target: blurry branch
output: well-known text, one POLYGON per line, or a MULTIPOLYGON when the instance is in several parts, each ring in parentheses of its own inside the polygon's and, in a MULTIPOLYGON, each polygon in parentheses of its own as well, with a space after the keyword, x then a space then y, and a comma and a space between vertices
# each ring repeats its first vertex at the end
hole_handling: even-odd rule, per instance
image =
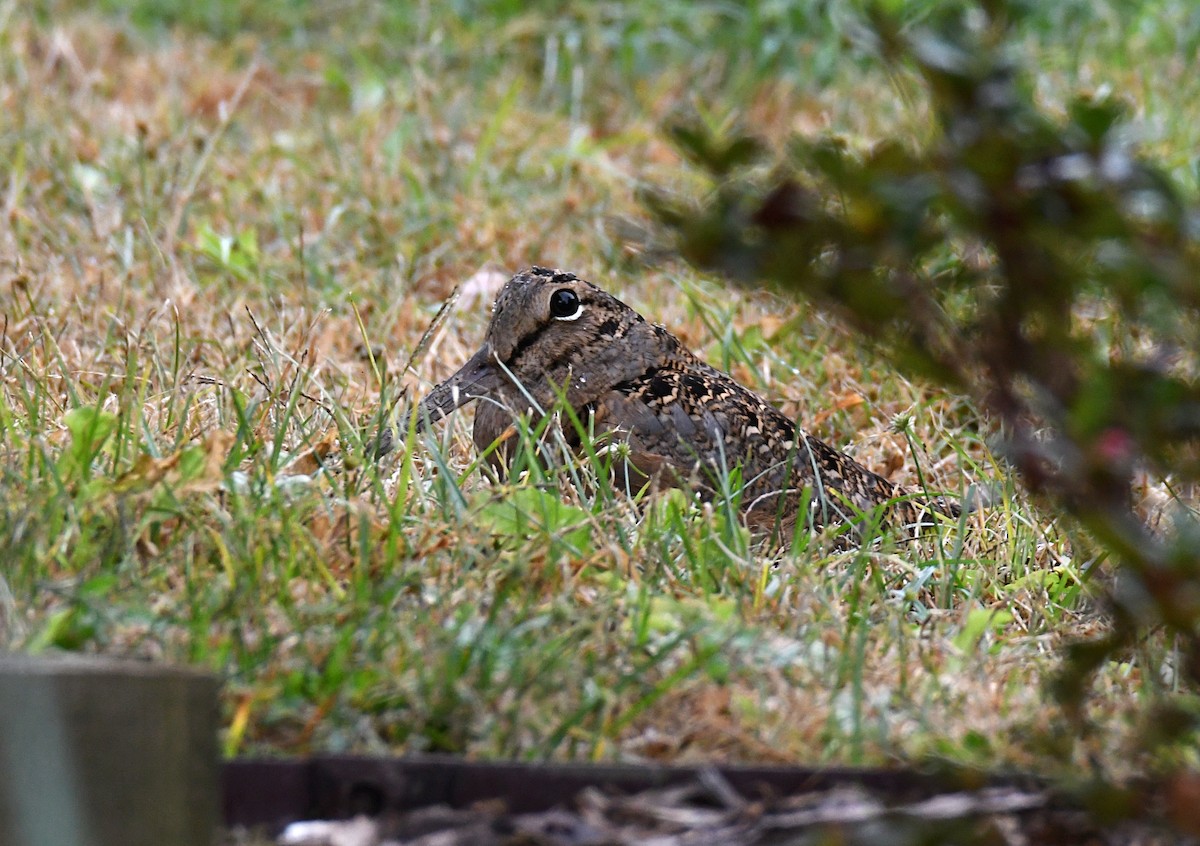
POLYGON ((939 131, 924 150, 888 140, 859 156, 835 139, 795 140, 780 161, 769 161, 754 138, 721 136, 689 124, 671 130, 677 146, 711 175, 711 192, 696 201, 650 192, 645 200, 690 262, 748 285, 767 284, 833 310, 895 355, 901 364, 970 397, 1001 421, 1004 451, 1029 488, 1076 517, 1122 568, 1111 595, 1113 626, 1107 637, 1073 647, 1059 686, 1064 701, 1076 715, 1091 672, 1151 627, 1162 626, 1179 638, 1186 660, 1178 675, 1193 685, 1200 681, 1200 525, 1181 504, 1170 529, 1151 532, 1132 510, 1131 485, 1140 469, 1181 482, 1200 481, 1200 398, 1195 359, 1200 339, 1200 218, 1162 170, 1130 153, 1122 130, 1123 106, 1108 96, 1079 97, 1063 119, 1050 118, 1035 107, 1030 86, 1010 51, 1014 11, 999 1, 918 30, 904 31, 883 13, 871 16, 866 35, 893 68, 914 69, 926 92, 939 131))

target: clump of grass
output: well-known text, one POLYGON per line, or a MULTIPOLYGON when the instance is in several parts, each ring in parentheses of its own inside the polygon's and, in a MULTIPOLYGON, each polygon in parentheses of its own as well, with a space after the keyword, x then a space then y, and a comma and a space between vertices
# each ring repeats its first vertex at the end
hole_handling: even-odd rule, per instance
MULTIPOLYGON (((768 136, 783 137, 786 113, 866 139, 881 125, 921 132, 921 104, 906 108, 877 70, 842 58, 841 24, 799 10, 784 22, 711 4, 584 12, 562 20, 512 4, 463 19, 440 7, 325 20, 315 8, 215 2, 99 11, 68 3, 0 9, 0 84, 7 118, 0 126, 0 256, 1 366, 0 639, 8 648, 100 651, 199 664, 223 676, 226 753, 431 750, 524 758, 753 760, 864 763, 927 755, 1053 770, 1093 754, 1119 768, 1145 764, 1124 746, 1142 689, 1170 683, 1171 645, 1155 642, 1103 674, 1106 695, 1095 704, 1096 747, 1067 750, 1040 693, 1055 643, 1105 624, 1087 602, 1088 547, 1008 486, 992 508, 917 544, 886 541, 847 553, 818 537, 777 554, 756 545, 720 501, 701 506, 679 492, 639 501, 595 471, 598 456, 564 454, 552 430, 524 432, 507 481, 489 480, 458 419, 414 438, 382 471, 369 457, 381 399, 412 398, 454 369, 476 345, 487 315, 484 301, 450 313, 410 371, 403 366, 450 289, 490 262, 511 270, 535 262, 568 267, 616 292, 834 442, 899 481, 957 490, 961 482, 1003 480, 973 409, 900 378, 828 322, 765 297, 732 296, 672 263, 646 267, 609 223, 640 214, 634 190, 644 175, 683 185, 693 178, 658 134, 660 118, 695 99, 733 97, 768 136), (534 459, 542 444, 560 457, 553 471, 534 459), (797 49, 763 46, 780 31, 797 49)), ((1151 105, 1186 83, 1169 69, 1145 79, 1151 105)), ((1163 130, 1184 151, 1194 121, 1163 130)), ((1079 55, 1068 74, 1095 67, 1104 55, 1079 55)), ((1055 68, 1071 64, 1047 47, 1055 68)))

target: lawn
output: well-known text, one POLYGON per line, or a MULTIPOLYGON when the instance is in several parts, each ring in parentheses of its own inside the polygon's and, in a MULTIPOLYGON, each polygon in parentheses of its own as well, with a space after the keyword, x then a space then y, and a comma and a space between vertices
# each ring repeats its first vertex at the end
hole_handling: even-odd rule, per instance
MULTIPOLYGON (((733 290, 673 259, 654 235, 638 189, 695 190, 702 181, 665 138, 663 123, 681 113, 751 127, 771 143, 833 131, 857 150, 889 137, 918 142, 933 129, 918 87, 866 55, 850 4, 603 3, 258 4, 234 0, 81 2, 0 3, 0 541, 0 648, 80 650, 195 664, 221 675, 226 754, 435 751, 518 759, 732 761, 874 764, 929 759, 1057 773, 1097 766, 1117 775, 1153 768, 1165 753, 1147 742, 1152 702, 1175 691, 1175 650, 1156 636, 1097 675, 1082 733, 1057 710, 1049 692, 1061 644, 1105 629, 1094 591, 1110 577, 1096 547, 1044 503, 1032 502, 989 450, 990 422, 968 403, 908 379, 836 321, 791 301, 733 290), (369 459, 371 433, 393 402, 406 403, 455 370, 480 344, 496 279, 534 263, 569 269, 611 291, 862 462, 900 482, 959 493, 974 482, 995 488, 995 504, 916 543, 887 540, 848 552, 822 537, 782 553, 760 547, 722 502, 700 507, 677 494, 633 502, 572 461, 493 482, 475 460, 467 414, 433 427, 379 466, 369 459)), ((1075 91, 1111 87, 1132 104, 1140 144, 1194 193, 1200 180, 1200 80, 1194 72, 1200 17, 1190 3, 1070 2, 1033 14, 1020 44, 1045 109, 1055 113, 1075 91)), ((1151 512, 1163 495, 1151 482, 1138 494, 1151 512)))

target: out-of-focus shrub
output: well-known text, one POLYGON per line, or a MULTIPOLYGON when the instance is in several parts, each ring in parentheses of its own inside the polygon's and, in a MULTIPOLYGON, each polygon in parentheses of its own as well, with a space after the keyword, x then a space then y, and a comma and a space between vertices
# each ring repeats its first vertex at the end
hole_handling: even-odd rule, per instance
POLYGON ((722 137, 686 123, 671 130, 680 149, 712 176, 709 195, 689 200, 651 191, 646 201, 672 233, 687 260, 744 284, 766 284, 835 311, 895 355, 902 365, 969 396, 999 422, 1001 450, 1031 490, 1084 525, 1119 569, 1109 594, 1113 626, 1103 638, 1071 647, 1058 690, 1074 713, 1091 672, 1151 628, 1164 627, 1182 646, 1181 683, 1200 684, 1200 524, 1182 502, 1165 527, 1148 528, 1131 507, 1130 488, 1138 472, 1189 484, 1200 479, 1200 394, 1196 357, 1200 347, 1200 215, 1159 167, 1130 151, 1120 99, 1082 95, 1063 118, 1051 118, 1035 105, 1029 80, 1011 50, 1013 10, 1003 3, 988 3, 909 30, 878 13, 864 30, 884 59, 921 80, 939 126, 926 147, 885 140, 866 153, 854 153, 836 139, 795 140, 785 155, 772 158, 753 137, 732 133, 722 137))

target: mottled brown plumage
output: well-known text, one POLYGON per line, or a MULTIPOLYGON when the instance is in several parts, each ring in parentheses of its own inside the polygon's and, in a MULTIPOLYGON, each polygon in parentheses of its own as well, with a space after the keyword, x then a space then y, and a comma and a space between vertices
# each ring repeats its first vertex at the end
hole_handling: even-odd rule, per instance
MULTIPOLYGON (((789 532, 799 518, 818 528, 834 523, 855 522, 859 513, 885 505, 884 521, 913 529, 928 520, 929 509, 955 514, 958 508, 940 501, 918 501, 901 488, 809 434, 751 390, 697 358, 663 327, 652 324, 613 296, 570 273, 535 267, 515 275, 499 292, 483 346, 460 370, 436 387, 418 406, 419 426, 437 420, 472 400, 479 399, 472 440, 482 452, 511 430, 515 415, 552 409, 561 390, 576 413, 600 437, 626 443, 630 475, 712 491, 722 469, 740 467, 743 480, 742 509, 752 526, 789 532)), ((391 449, 389 436, 380 451, 391 449)))

